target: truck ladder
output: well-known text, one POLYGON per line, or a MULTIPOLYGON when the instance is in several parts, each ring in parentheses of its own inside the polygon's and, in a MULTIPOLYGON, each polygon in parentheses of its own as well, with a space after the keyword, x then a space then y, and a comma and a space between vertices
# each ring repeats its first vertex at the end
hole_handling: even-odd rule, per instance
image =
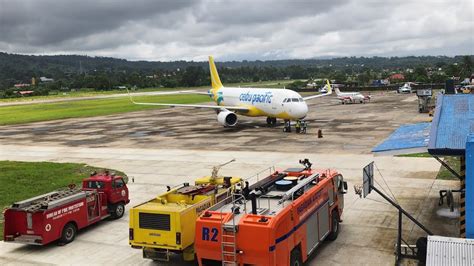
POLYGON ((246 201, 243 195, 239 194, 232 194, 232 220, 225 222, 221 221, 221 246, 222 266, 234 266, 238 265, 237 260, 237 247, 236 240, 238 229, 235 219, 236 213, 233 212, 239 207, 240 212, 240 206, 244 207, 241 211, 246 212, 246 201))
POLYGON ((237 264, 236 238, 237 228, 234 226, 223 223, 221 229, 222 234, 221 235, 221 243, 222 265, 224 266, 236 266, 237 264))
POLYGON ((50 203, 73 195, 78 193, 83 190, 79 188, 75 188, 73 189, 59 190, 26 200, 19 202, 13 204, 13 207, 29 212, 33 212, 37 211, 41 209, 48 209, 50 203))

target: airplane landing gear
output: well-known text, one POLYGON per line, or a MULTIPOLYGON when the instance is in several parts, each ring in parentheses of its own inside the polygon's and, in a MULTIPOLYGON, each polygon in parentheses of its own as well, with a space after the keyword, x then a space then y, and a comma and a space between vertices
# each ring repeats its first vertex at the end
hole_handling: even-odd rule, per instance
POLYGON ((275 126, 277 124, 277 120, 276 118, 268 117, 267 116, 267 121, 266 119, 267 125, 271 126, 275 126))
POLYGON ((285 132, 290 133, 291 131, 291 121, 289 120, 285 120, 285 124, 283 130, 285 132))

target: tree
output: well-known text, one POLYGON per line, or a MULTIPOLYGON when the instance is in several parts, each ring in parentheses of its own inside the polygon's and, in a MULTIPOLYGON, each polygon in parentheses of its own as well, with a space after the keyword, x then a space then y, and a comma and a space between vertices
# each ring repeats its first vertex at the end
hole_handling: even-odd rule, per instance
POLYGON ((413 72, 414 76, 414 81, 419 82, 427 82, 429 81, 427 72, 425 67, 421 66, 417 66, 414 70, 413 72))
POLYGON ((472 56, 463 56, 462 62, 461 65, 460 77, 470 77, 473 71, 473 63, 471 57, 472 56))
POLYGON ((189 87, 200 86, 204 85, 204 80, 206 80, 206 76, 207 76, 203 68, 199 66, 189 66, 191 67, 187 67, 181 77, 181 84, 189 87))
POLYGON ((336 82, 345 82, 347 80, 346 76, 343 72, 339 71, 337 71, 331 75, 330 76, 331 79, 336 80, 336 82))

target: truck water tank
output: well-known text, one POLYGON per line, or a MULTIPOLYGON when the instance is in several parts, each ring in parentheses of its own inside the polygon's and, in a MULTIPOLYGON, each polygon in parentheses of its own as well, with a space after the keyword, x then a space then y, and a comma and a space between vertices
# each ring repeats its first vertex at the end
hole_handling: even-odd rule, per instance
POLYGON ((275 181, 276 187, 276 189, 280 191, 287 191, 293 187, 293 182, 288 180, 280 180, 276 182, 275 181))

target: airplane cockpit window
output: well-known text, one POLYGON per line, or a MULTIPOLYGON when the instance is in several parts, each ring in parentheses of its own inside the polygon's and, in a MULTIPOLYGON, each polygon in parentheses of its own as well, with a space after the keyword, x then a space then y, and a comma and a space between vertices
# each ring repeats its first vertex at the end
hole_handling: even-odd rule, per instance
POLYGON ((303 98, 285 98, 283 101, 283 103, 292 102, 302 102, 304 101, 303 98))

